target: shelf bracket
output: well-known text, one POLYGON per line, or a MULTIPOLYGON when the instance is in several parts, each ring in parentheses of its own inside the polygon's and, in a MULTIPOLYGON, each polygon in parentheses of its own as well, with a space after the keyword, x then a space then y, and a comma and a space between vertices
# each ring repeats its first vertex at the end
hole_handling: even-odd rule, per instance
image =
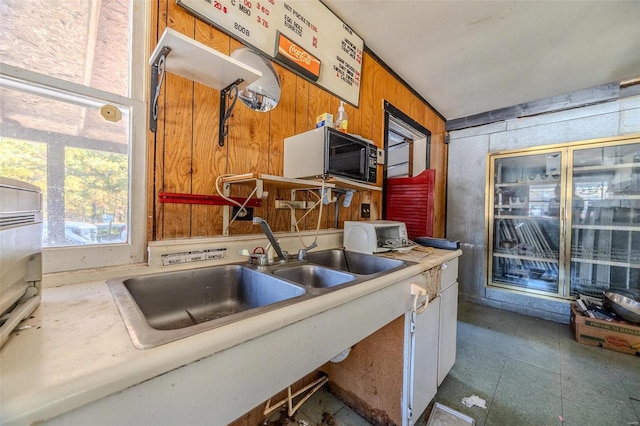
POLYGON ((234 82, 222 89, 221 88, 220 95, 219 120, 219 132, 218 136, 219 138, 218 143, 220 147, 224 147, 224 140, 228 132, 228 122, 238 97, 238 85, 245 81, 240 78, 234 82), (231 105, 227 108, 227 96, 235 87, 235 94, 231 100, 232 101, 231 105))
POLYGON ((171 51, 171 47, 163 46, 159 53, 153 61, 152 66, 150 89, 150 94, 153 98, 150 103, 149 127, 152 132, 156 133, 157 129, 158 105, 158 101, 163 80, 164 80, 166 58, 171 51))

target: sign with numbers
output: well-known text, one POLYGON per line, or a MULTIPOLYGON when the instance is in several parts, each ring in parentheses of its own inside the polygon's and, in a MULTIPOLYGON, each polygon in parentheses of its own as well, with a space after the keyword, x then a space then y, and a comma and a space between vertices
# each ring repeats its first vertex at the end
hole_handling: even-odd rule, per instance
POLYGON ((364 41, 318 0, 177 0, 178 4, 231 36, 260 51, 300 75, 312 81, 352 105, 358 106, 359 99, 364 41), (307 69, 292 65, 291 56, 300 56, 300 50, 313 59, 313 70, 307 69), (297 50, 288 55, 282 50, 285 45, 297 50))

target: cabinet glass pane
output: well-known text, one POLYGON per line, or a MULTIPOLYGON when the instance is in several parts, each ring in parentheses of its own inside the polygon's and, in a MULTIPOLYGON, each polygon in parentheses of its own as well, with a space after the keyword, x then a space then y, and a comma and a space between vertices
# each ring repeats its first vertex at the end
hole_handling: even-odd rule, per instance
POLYGON ((492 265, 492 283, 530 291, 557 294, 559 282, 560 224, 561 193, 560 189, 561 173, 561 152, 498 158, 494 160, 493 228, 492 265))
POLYGON ((573 212, 571 216, 571 259, 570 268, 571 296, 582 294, 600 297, 603 291, 612 290, 635 292, 640 292, 640 143, 601 146, 596 148, 578 149, 573 152, 573 167, 572 171, 573 191, 573 212))

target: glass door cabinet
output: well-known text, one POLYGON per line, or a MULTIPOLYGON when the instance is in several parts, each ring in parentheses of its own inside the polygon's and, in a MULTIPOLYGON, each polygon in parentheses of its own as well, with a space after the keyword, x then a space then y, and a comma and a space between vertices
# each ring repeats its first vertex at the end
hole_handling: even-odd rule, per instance
POLYGON ((640 138, 636 136, 594 141, 558 146, 490 154, 488 168, 488 234, 489 240, 488 285, 539 294, 570 299, 582 294, 601 297, 603 292, 612 289, 622 292, 638 293, 640 289, 640 138))

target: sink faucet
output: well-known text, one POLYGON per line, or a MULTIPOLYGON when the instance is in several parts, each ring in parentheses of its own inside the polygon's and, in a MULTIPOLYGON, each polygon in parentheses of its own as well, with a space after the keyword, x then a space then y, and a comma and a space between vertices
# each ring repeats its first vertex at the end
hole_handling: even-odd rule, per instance
POLYGON ((274 236, 267 222, 263 219, 259 217, 253 217, 253 224, 259 224, 262 230, 268 239, 279 258, 281 262, 287 262, 287 256, 283 252, 278 242, 274 236))

